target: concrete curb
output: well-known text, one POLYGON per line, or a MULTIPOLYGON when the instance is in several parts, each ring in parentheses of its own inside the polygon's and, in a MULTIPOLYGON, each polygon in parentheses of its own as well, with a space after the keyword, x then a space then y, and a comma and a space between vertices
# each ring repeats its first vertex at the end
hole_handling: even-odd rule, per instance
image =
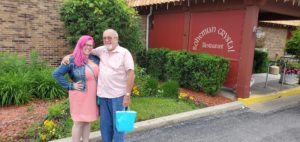
POLYGON ((243 103, 245 106, 249 107, 251 105, 256 104, 254 103, 264 102, 272 100, 283 97, 291 96, 295 95, 300 94, 300 87, 296 87, 296 88, 289 89, 281 91, 275 93, 271 93, 266 95, 257 95, 251 96, 248 98, 244 99, 238 98, 238 101, 243 103))
MULTIPOLYGON (((176 114, 171 115, 153 119, 135 123, 135 130, 131 133, 135 133, 143 131, 161 127, 163 126, 175 124, 177 123, 195 119, 207 116, 223 113, 228 111, 240 109, 244 107, 243 103, 236 101, 237 102, 233 102, 215 106, 205 108, 182 113, 176 114)), ((92 132, 90 135, 90 142, 97 142, 101 141, 101 138, 100 131, 95 131, 97 132, 92 132)), ((67 138, 51 141, 54 142, 69 142, 71 141, 71 137, 67 138)))
POLYGON ((270 113, 285 109, 287 109, 296 106, 300 104, 300 94, 296 94, 298 95, 294 95, 273 100, 260 103, 257 103, 250 106, 248 107, 252 110, 259 113, 270 113))

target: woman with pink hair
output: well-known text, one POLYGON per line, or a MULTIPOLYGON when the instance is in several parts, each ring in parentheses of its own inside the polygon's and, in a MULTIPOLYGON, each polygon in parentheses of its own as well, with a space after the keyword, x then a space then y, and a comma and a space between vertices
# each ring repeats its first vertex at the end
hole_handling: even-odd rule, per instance
POLYGON ((76 46, 70 58, 70 63, 66 65, 62 64, 54 71, 52 75, 61 86, 69 91, 70 113, 73 121, 72 134, 72 142, 80 142, 81 137, 84 142, 88 142, 89 138, 90 128, 90 122, 97 120, 99 116, 99 109, 96 102, 97 98, 96 93, 99 68, 98 66, 100 59, 95 56, 90 54, 94 46, 94 41, 92 37, 88 35, 83 35, 77 42, 76 46), (71 80, 71 82, 65 79, 64 76, 67 72, 71 80))

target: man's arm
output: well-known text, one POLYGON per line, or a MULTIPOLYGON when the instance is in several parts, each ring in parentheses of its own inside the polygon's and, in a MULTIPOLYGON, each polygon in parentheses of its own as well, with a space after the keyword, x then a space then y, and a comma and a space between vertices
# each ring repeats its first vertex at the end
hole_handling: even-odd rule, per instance
POLYGON ((100 58, 99 54, 100 56, 99 52, 99 48, 101 47, 96 47, 98 48, 92 49, 91 54, 99 57, 100 58))
POLYGON ((124 96, 123 105, 124 107, 128 107, 130 104, 130 96, 134 83, 135 73, 134 75, 134 70, 130 69, 127 71, 127 79, 128 77, 127 82, 126 95, 124 96))
POLYGON ((70 60, 69 60, 72 54, 70 54, 65 56, 64 56, 61 62, 61 64, 66 65, 70 63, 70 60))
MULTIPOLYGON (((64 56, 61 62, 61 64, 67 65, 67 63, 68 65, 70 61, 69 60, 72 54, 71 54, 64 56)), ((100 56, 98 49, 100 47, 93 49, 91 52, 91 54, 99 57, 100 58, 99 54, 100 56)))
POLYGON ((130 96, 132 88, 133 88, 135 75, 134 72, 134 63, 131 53, 127 50, 124 57, 124 64, 127 75, 127 84, 126 93, 124 97, 123 104, 124 107, 128 107, 130 103, 130 96))
POLYGON ((127 75, 128 79, 127 84, 127 90, 126 88, 127 92, 127 93, 131 93, 134 83, 135 73, 134 75, 134 70, 130 69, 129 71, 128 69, 127 75))

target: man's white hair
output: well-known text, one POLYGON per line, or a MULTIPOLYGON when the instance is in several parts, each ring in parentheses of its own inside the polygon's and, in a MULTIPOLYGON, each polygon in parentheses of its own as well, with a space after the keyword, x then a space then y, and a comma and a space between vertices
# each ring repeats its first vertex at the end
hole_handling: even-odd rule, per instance
POLYGON ((113 34, 114 34, 114 36, 118 38, 118 34, 117 31, 116 31, 113 29, 108 29, 103 32, 106 33, 104 32, 109 32, 113 34))

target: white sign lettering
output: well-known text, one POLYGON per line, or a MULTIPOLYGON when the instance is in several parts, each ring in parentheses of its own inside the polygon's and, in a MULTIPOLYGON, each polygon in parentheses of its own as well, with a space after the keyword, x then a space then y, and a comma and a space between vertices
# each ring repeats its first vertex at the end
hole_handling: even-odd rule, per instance
MULTIPOLYGON (((204 29, 200 32, 196 38, 194 38, 193 48, 191 49, 196 50, 197 50, 198 45, 202 38, 206 36, 206 35, 211 33, 215 33, 221 37, 226 43, 227 51, 229 52, 233 52, 235 51, 233 43, 234 43, 231 37, 224 29, 212 26, 204 29)), ((210 43, 202 42, 202 48, 220 49, 223 49, 223 44, 210 43)))
POLYGON ((223 49, 223 44, 214 44, 210 43, 202 42, 202 48, 208 48, 219 49, 223 49))

